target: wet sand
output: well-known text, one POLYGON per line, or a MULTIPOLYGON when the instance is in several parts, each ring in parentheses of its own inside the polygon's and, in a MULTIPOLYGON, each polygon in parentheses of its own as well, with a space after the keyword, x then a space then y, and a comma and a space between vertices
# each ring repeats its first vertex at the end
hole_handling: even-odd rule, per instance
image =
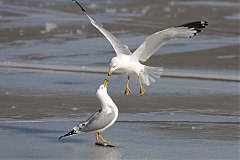
MULTIPOLYGON (((177 96, 179 95, 165 96, 150 95, 146 97, 133 96, 126 97, 124 96, 112 96, 114 100, 119 107, 121 113, 131 113, 129 114, 141 113, 173 111, 182 111, 182 112, 191 110, 195 113, 220 116, 237 116, 239 109, 239 95, 224 95, 192 96, 177 96), (208 113, 208 110, 212 110, 213 111, 208 113)), ((67 95, 31 96, 27 95, 23 96, 19 95, 0 95, 1 103, 1 118, 12 118, 21 120, 22 119, 33 119, 33 120, 50 117, 58 116, 69 117, 67 116, 74 117, 86 113, 90 113, 95 111, 98 109, 99 103, 95 96, 84 96, 80 95, 67 95)))
MULTIPOLYGON (((57 138, 70 130, 81 121, 85 120, 93 112, 98 109, 99 103, 89 87, 89 91, 84 92, 84 88, 78 88, 79 93, 70 92, 71 94, 57 90, 51 93, 51 88, 48 88, 48 95, 39 89, 36 95, 37 86, 31 90, 20 94, 15 91, 15 87, 8 88, 8 92, 2 92, 0 97, 1 105, 0 142, 1 157, 5 159, 83 159, 166 159, 170 160, 181 159, 230 159, 234 160, 239 158, 239 97, 237 87, 240 83, 229 82, 225 82, 162 78, 161 83, 155 83, 162 89, 145 88, 151 93, 143 97, 137 95, 137 89, 132 86, 134 92, 127 97, 123 96, 123 92, 113 89, 114 82, 120 83, 112 80, 109 84, 109 92, 119 108, 120 114, 116 124, 102 134, 107 140, 111 141, 115 148, 107 148, 94 145, 94 133, 90 133, 63 139, 58 143, 57 138), (225 86, 220 89, 219 86, 225 86)), ((85 78, 90 76, 84 72, 85 78)), ((74 83, 67 85, 74 87, 74 83)), ((48 84, 44 82, 47 87, 48 84)))
MULTIPOLYGON (((106 78, 106 74, 75 72, 73 68, 71 71, 51 70, 51 68, 72 66, 81 67, 89 66, 93 67, 107 67, 110 59, 114 54, 110 43, 89 22, 72 1, 59 0, 47 1, 36 0, 8 1, 0 0, 0 63, 13 64, 40 65, 45 66, 45 70, 38 69, 0 66, 0 159, 109 159, 134 159, 199 160, 203 159, 212 160, 235 160, 240 158, 239 150, 240 134, 239 109, 240 104, 239 95, 239 81, 201 79, 181 77, 175 78, 163 77, 154 84, 146 88, 147 94, 142 97, 138 94, 139 90, 137 81, 133 79, 130 85, 132 92, 128 97, 123 96, 126 77, 113 75, 109 80, 108 92, 119 107, 120 114, 116 124, 102 134, 117 147, 113 148, 98 147, 94 145, 95 138, 93 133, 66 138, 59 142, 57 141, 58 137, 64 134, 80 121, 84 120, 100 107, 95 95, 96 88, 106 78)), ((222 1, 172 1, 164 0, 160 2, 153 0, 119 1, 111 0, 109 1, 83 1, 82 3, 91 15, 101 21, 103 25, 125 44, 129 45, 130 50, 134 51, 146 36, 160 30, 192 21, 201 20, 208 21, 209 25, 202 33, 192 39, 180 39, 171 41, 145 63, 153 66, 163 66, 167 71, 171 69, 176 72, 189 71, 189 74, 201 72, 207 75, 214 74, 228 76, 236 76, 239 72, 239 15, 239 4, 238 0, 222 1)))
POLYGON ((66 132, 66 129, 72 129, 69 127, 76 124, 76 119, 65 119, 64 121, 56 119, 52 119, 36 122, 0 123, 1 131, 1 139, 0 143, 1 157, 3 159, 85 159, 150 159, 184 160, 201 159, 235 160, 239 158, 239 143, 233 139, 228 139, 227 136, 222 137, 217 135, 211 137, 209 133, 217 131, 230 136, 238 131, 238 125, 234 124, 224 124, 212 123, 206 124, 202 123, 164 122, 118 122, 108 130, 102 134, 107 139, 116 147, 110 148, 95 146, 94 143, 95 138, 93 133, 85 134, 80 135, 63 139, 59 142, 57 140, 59 136, 66 132))
POLYGON ((233 46, 222 47, 215 49, 210 49, 198 51, 172 54, 155 56, 151 57, 146 64, 156 66, 160 66, 158 65, 164 66, 170 68, 175 68, 179 67, 186 68, 205 69, 220 70, 224 69, 225 70, 239 70, 240 68, 240 63, 239 65, 240 59, 240 49, 239 45, 237 46, 233 45, 233 46))

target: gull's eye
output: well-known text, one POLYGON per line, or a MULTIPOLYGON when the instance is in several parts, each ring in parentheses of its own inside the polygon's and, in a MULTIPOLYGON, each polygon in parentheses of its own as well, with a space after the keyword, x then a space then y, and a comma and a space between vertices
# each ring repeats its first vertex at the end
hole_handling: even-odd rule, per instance
POLYGON ((103 87, 100 88, 103 89, 103 87))

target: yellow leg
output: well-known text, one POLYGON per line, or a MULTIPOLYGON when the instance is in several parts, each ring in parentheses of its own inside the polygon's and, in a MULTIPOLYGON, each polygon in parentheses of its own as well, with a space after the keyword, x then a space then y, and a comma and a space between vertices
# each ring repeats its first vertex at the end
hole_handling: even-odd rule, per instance
POLYGON ((98 142, 98 137, 100 137, 100 138, 104 144, 110 144, 110 142, 106 141, 100 134, 99 132, 96 132, 96 141, 98 144, 99 140, 98 142))
POLYGON ((106 144, 110 144, 111 143, 107 141, 100 135, 98 136, 101 138, 102 142, 106 144))
POLYGON ((128 79, 126 85, 125 94, 127 97, 130 92, 131 94, 131 91, 128 85, 130 80, 130 76, 128 74, 128 79))
POLYGON ((96 138, 96 142, 100 142, 98 141, 99 133, 100 132, 96 132, 95 135, 96 138))
POLYGON ((146 94, 146 92, 142 85, 140 77, 140 75, 138 75, 138 78, 140 86, 140 94, 141 96, 145 94, 146 94))

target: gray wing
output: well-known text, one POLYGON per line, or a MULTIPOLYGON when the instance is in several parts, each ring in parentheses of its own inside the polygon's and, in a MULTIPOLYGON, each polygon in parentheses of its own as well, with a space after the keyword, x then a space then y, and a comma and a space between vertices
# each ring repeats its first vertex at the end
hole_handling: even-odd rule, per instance
POLYGON ((131 53, 127 46, 122 44, 119 40, 108 31, 104 28, 103 29, 103 25, 100 22, 95 20, 91 17, 85 12, 84 12, 86 15, 90 20, 93 26, 94 26, 106 37, 113 47, 117 55, 121 54, 125 54, 130 55, 131 53))
POLYGON ((197 33, 201 32, 201 31, 208 23, 204 21, 196 21, 198 22, 193 22, 189 23, 174 27, 169 28, 155 33, 147 37, 143 42, 132 55, 134 58, 142 62, 144 62, 154 54, 160 47, 164 45, 170 40, 176 38, 182 38, 187 37, 189 38, 193 36, 197 35, 197 33))
POLYGON ((103 25, 99 22, 95 20, 87 14, 85 9, 78 3, 79 2, 75 0, 71 0, 73 1, 80 7, 82 11, 90 20, 93 26, 95 26, 109 41, 113 47, 117 55, 124 54, 131 54, 131 53, 127 46, 122 44, 117 38, 113 36, 110 32, 103 28, 103 25))
POLYGON ((95 131, 101 129, 105 127, 110 123, 111 123, 115 116, 115 113, 112 112, 108 113, 104 112, 100 109, 99 111, 95 113, 87 120, 82 123, 79 124, 80 131, 85 132, 95 131))

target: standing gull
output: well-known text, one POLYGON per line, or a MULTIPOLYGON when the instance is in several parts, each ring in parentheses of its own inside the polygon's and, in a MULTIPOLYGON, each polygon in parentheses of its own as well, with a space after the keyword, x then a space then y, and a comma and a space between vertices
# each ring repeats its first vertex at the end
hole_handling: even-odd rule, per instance
POLYGON ((190 38, 198 34, 205 26, 209 24, 204 21, 199 21, 188 23, 181 25, 165 29, 157 32, 147 37, 137 49, 132 53, 128 48, 128 46, 122 44, 117 38, 113 36, 110 32, 103 28, 103 26, 100 22, 95 20, 87 14, 85 10, 76 0, 71 0, 78 4, 81 8, 82 12, 89 18, 93 26, 95 26, 109 41, 113 47, 117 55, 111 59, 110 65, 110 69, 108 73, 110 77, 115 70, 120 70, 128 74, 127 84, 126 82, 125 96, 132 92, 131 91, 128 85, 130 80, 130 74, 136 74, 140 85, 140 95, 144 95, 146 92, 142 85, 143 84, 148 86, 152 83, 154 83, 156 79, 160 78, 161 73, 162 75, 163 68, 159 67, 151 67, 141 64, 152 56, 160 47, 164 45, 170 40, 176 38, 183 38, 187 37, 190 38))
POLYGON ((100 133, 108 128, 113 125, 116 120, 118 116, 118 109, 117 107, 107 92, 107 87, 108 81, 109 80, 105 79, 102 85, 100 85, 96 93, 97 97, 100 101, 101 109, 88 118, 87 120, 82 122, 78 125, 73 128, 73 130, 64 135, 59 138, 59 140, 64 137, 83 133, 88 132, 95 132, 96 140, 96 145, 101 145, 114 147, 100 135, 100 133), (99 142, 99 136, 103 143, 99 142))

